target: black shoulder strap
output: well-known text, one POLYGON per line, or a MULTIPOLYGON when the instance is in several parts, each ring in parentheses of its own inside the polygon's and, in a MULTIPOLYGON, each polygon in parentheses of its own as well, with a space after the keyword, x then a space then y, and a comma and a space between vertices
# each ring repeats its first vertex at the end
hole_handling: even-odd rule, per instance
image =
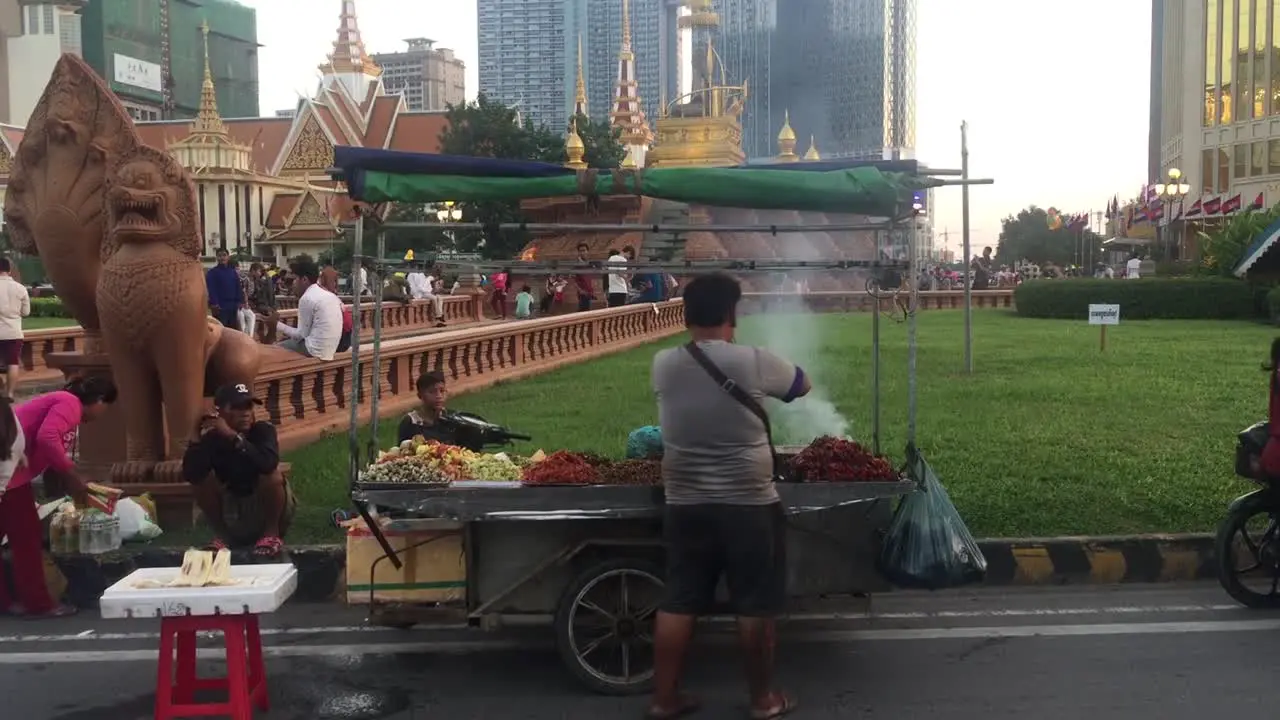
POLYGON ((735 400, 757 417, 763 423, 768 443, 772 452, 774 447, 769 416, 763 406, 745 390, 723 372, 706 354, 696 343, 691 342, 683 346, 708 375, 726 392, 735 400))

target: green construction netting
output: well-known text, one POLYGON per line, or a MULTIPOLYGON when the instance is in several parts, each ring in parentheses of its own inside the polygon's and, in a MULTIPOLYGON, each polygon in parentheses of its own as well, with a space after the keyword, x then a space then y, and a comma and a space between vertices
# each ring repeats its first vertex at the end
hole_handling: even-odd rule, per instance
POLYGON ((932 184, 923 178, 863 167, 818 172, 805 172, 769 169, 721 168, 658 168, 639 171, 618 170, 607 174, 588 171, 554 177, 490 177, 396 173, 371 170, 364 171, 360 199, 370 202, 472 202, 540 198, 557 196, 634 194, 692 204, 762 209, 783 209, 889 217, 903 216, 911 211, 913 192, 932 184))

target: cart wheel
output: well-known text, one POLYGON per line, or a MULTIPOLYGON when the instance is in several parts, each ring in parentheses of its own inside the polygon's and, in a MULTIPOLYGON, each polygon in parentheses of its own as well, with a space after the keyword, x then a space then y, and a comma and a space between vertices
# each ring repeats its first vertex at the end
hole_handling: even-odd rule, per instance
POLYGON ((558 605, 555 622, 558 649, 563 662, 575 677, 594 692, 611 695, 639 694, 650 690, 654 671, 653 625, 664 587, 661 571, 652 563, 643 560, 623 558, 599 563, 582 572, 566 589, 558 605))

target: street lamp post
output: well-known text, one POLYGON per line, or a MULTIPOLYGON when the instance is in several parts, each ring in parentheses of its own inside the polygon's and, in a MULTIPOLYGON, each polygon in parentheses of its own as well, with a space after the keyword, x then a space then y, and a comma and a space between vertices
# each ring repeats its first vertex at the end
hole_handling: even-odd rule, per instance
MULTIPOLYGON (((1179 168, 1170 168, 1167 173, 1168 182, 1155 184, 1153 189, 1164 205, 1172 209, 1172 201, 1176 199, 1180 209, 1183 200, 1190 190, 1190 185, 1184 182, 1179 168)), ((1178 248, 1180 243, 1168 243, 1173 248, 1178 248)), ((1169 217, 1169 223, 1172 224, 1173 218, 1169 217)), ((1161 225, 1157 224, 1157 230, 1160 231, 1161 225)), ((1171 257, 1168 259, 1176 259, 1171 257)))
MULTIPOLYGON (((462 210, 452 201, 446 201, 436 212, 436 216, 439 222, 443 223, 460 221, 462 217, 462 210)), ((450 241, 451 245, 451 251, 456 255, 457 250, 456 245, 456 236, 454 232, 450 231, 446 231, 446 235, 450 241)))

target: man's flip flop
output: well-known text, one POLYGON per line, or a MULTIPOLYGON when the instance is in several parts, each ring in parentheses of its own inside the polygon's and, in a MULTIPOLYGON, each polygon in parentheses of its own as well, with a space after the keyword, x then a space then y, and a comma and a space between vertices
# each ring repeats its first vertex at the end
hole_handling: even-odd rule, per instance
POLYGON ((784 717, 788 715, 798 708, 798 704, 791 697, 783 693, 779 693, 775 696, 779 704, 769 709, 762 709, 752 708, 749 712, 749 716, 750 720, 774 720, 784 717))
POLYGON ((693 715, 701 709, 701 705, 697 700, 690 698, 682 698, 680 706, 678 708, 670 710, 663 710, 652 706, 648 708, 644 716, 645 720, 675 720, 693 715))

